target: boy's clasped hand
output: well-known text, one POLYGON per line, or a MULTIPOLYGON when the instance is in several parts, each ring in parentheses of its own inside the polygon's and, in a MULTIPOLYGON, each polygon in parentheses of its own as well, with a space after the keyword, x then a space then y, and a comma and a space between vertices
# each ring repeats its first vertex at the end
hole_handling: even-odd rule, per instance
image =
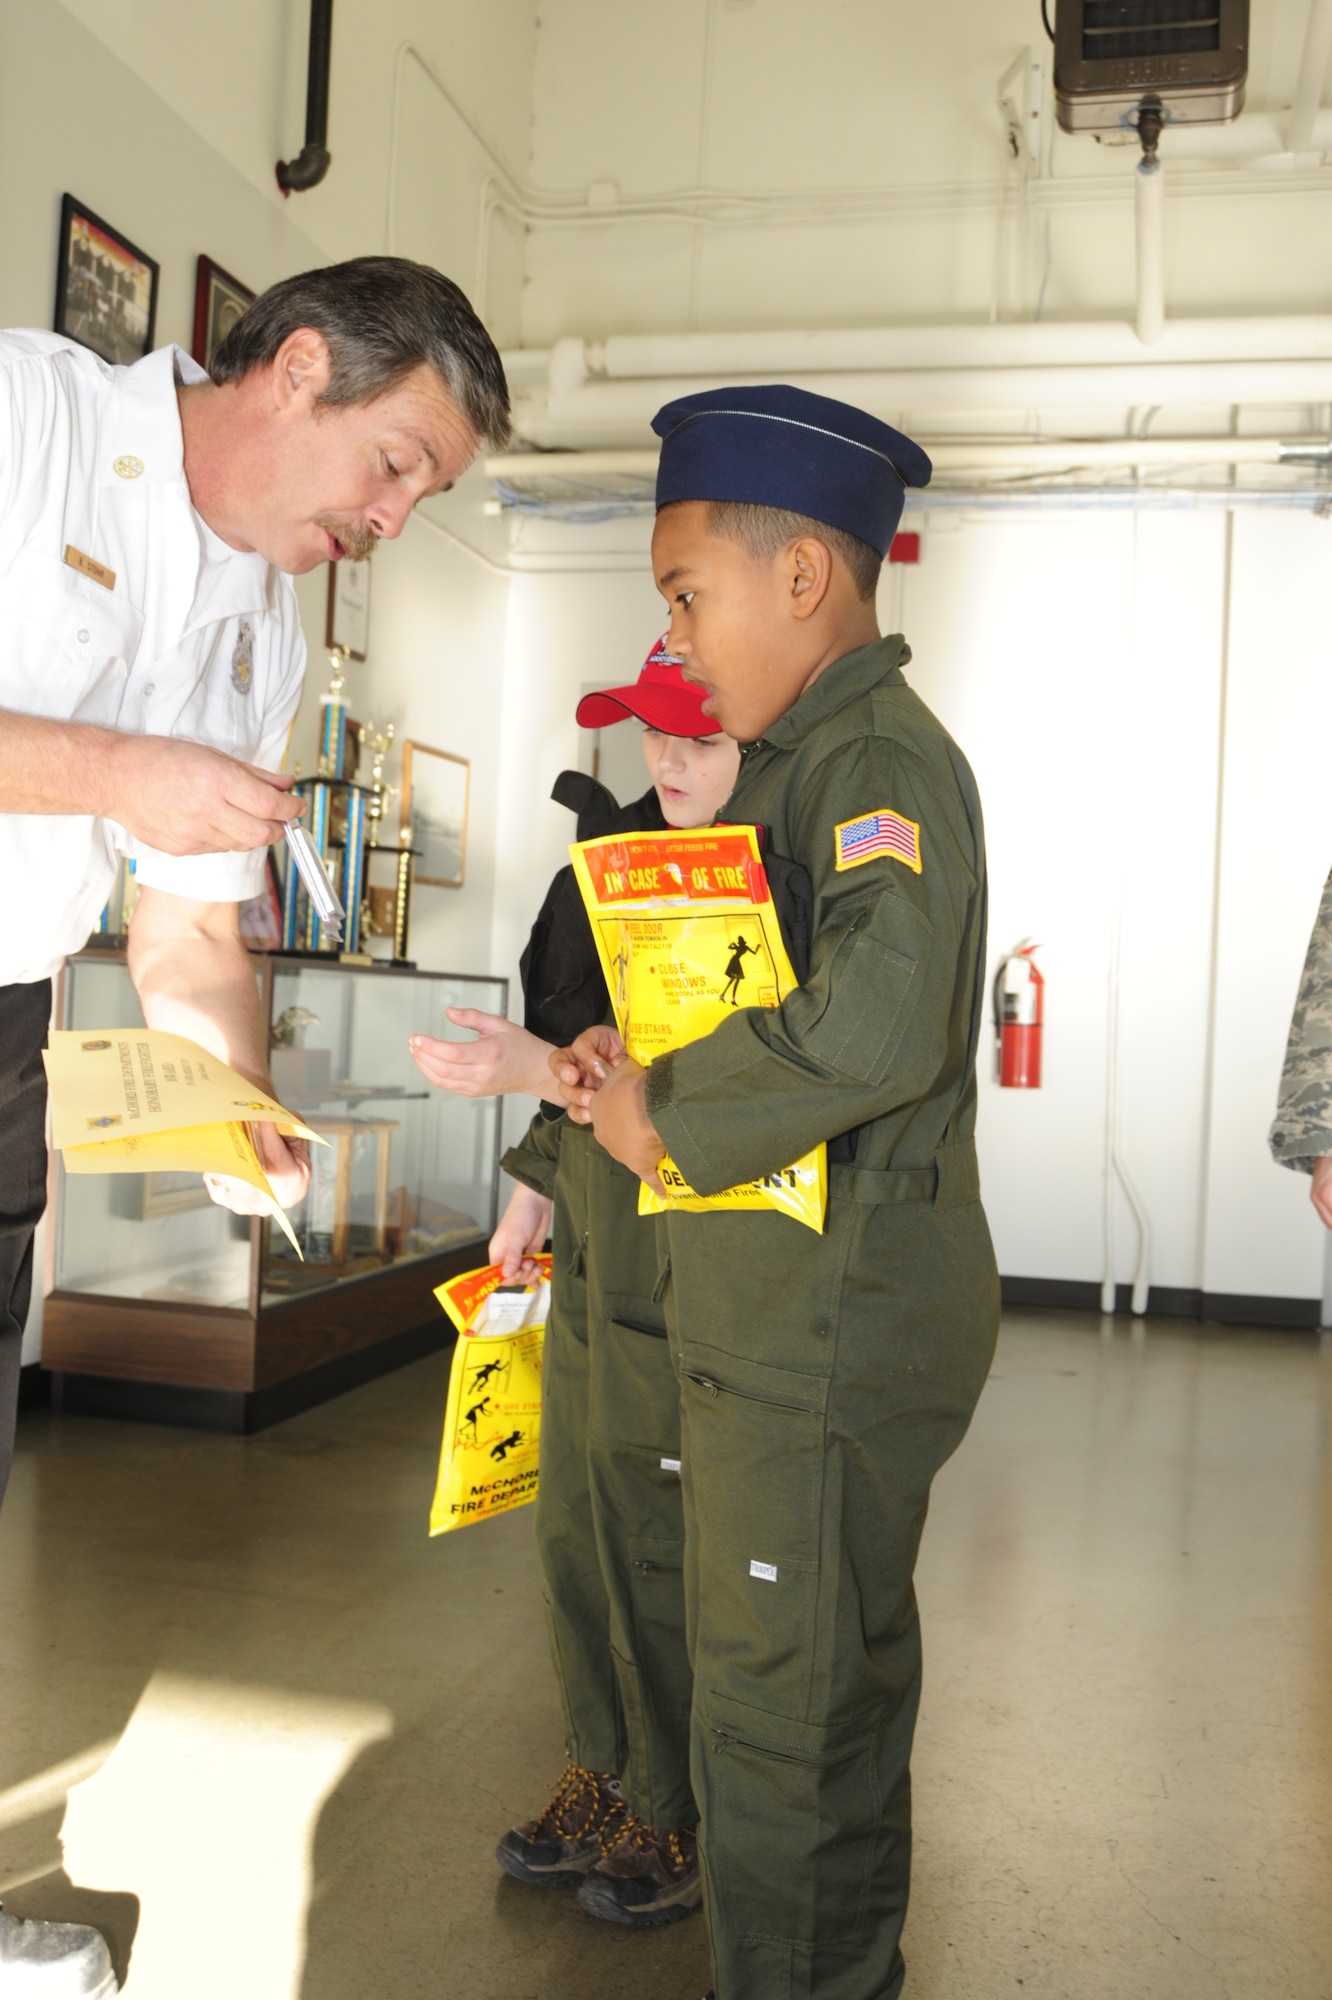
POLYGON ((646 1110, 645 1069, 628 1056, 618 1032, 610 1025, 597 1025, 581 1033, 570 1047, 553 1051, 549 1066, 556 1085, 554 1100, 564 1104, 571 1121, 591 1126, 601 1147, 659 1194, 666 1193, 657 1170, 667 1151, 646 1110))

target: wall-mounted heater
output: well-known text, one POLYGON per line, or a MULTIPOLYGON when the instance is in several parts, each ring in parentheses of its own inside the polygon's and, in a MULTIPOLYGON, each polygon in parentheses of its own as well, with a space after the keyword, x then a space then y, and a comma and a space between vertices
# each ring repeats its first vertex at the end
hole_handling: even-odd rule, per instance
POLYGON ((1150 102, 1162 122, 1229 122, 1243 109, 1248 65, 1249 0, 1057 0, 1055 19, 1055 89, 1059 124, 1068 132, 1099 131, 1138 126, 1141 110, 1150 102))
POLYGON ((1165 232, 1164 179, 1157 147, 1163 127, 1176 123, 1223 123, 1237 118, 1244 103, 1248 61, 1249 0, 1057 0, 1055 23, 1055 90, 1059 125, 1068 132, 1137 131, 1143 153, 1136 178, 1138 335, 1149 346, 1161 338, 1165 324, 1165 232))

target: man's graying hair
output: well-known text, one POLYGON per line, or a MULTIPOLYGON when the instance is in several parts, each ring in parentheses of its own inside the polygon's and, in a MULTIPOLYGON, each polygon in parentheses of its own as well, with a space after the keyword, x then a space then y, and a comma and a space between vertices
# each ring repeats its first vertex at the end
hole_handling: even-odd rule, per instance
POLYGON ((471 427, 494 448, 503 448, 511 434, 509 396, 499 353, 459 286, 433 268, 397 257, 366 256, 282 280, 263 293, 215 348, 208 367, 215 384, 233 383, 273 361, 284 340, 300 328, 314 329, 327 341, 332 361, 332 377, 319 402, 334 407, 369 403, 388 392, 423 363, 441 378, 471 427))

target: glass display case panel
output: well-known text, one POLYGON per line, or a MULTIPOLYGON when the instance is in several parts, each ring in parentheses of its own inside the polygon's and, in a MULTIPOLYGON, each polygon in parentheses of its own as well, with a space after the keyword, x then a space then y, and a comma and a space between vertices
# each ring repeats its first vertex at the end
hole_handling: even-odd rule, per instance
POLYGON ((429 1087, 409 1055, 408 1038, 413 1032, 455 1041, 472 1039, 446 1019, 449 1006, 503 1013, 507 996, 506 982, 458 975, 429 975, 377 969, 349 977, 349 967, 275 958, 272 999, 274 1081, 280 1098, 329 1143, 314 1149, 311 1194, 290 1216, 305 1259, 300 1262, 278 1229, 266 1226, 262 1275, 263 1303, 328 1287, 379 1269, 488 1239, 494 1226, 498 1188, 499 1100, 457 1098, 429 1087))
MULTIPOLYGON (((329 1143, 313 1148, 311 1192, 289 1215, 305 1259, 299 1261, 277 1227, 233 1215, 210 1201, 197 1174, 60 1175, 55 1228, 55 1286, 64 1292, 251 1310, 329 1290, 371 1273, 477 1243, 481 1262, 498 1206, 500 1101, 456 1098, 429 1087, 410 1057, 407 1037, 418 1032, 442 1039, 471 1039, 445 1018, 449 1006, 503 1013, 508 1002, 505 980, 257 956, 256 973, 263 989, 271 973, 270 1052, 277 1096, 329 1143)), ((66 969, 62 1024, 75 1029, 135 1027, 143 1020, 123 957, 94 952, 72 959, 66 969)))

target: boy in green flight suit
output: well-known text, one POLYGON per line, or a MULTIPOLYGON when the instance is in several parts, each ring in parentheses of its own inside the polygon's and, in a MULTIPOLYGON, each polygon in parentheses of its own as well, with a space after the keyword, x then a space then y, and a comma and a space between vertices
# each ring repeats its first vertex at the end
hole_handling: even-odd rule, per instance
POLYGON ((693 1671, 692 1764, 717 2000, 896 2000, 905 1975, 899 1944, 910 1875, 909 1757, 920 1686, 919 1627, 911 1579, 933 1476, 963 1436, 988 1373, 998 1322, 998 1286, 974 1154, 975 1060, 984 999, 985 867, 980 803, 964 756, 904 681, 905 642, 879 637, 873 591, 909 485, 926 484, 930 462, 914 443, 862 412, 792 388, 711 391, 667 406, 653 423, 663 441, 652 563, 671 610, 670 642, 718 725, 743 743, 741 772, 725 818, 766 827, 765 853, 804 867, 813 886, 810 974, 776 1009, 740 1008, 711 1034, 640 1069, 605 1027, 581 1035, 557 1073, 574 1118, 588 1118, 606 1152, 654 1185, 664 1155, 705 1195, 774 1171, 829 1141, 829 1203, 822 1237, 773 1212, 669 1213, 667 1323, 680 1382, 688 1630, 693 1671))

